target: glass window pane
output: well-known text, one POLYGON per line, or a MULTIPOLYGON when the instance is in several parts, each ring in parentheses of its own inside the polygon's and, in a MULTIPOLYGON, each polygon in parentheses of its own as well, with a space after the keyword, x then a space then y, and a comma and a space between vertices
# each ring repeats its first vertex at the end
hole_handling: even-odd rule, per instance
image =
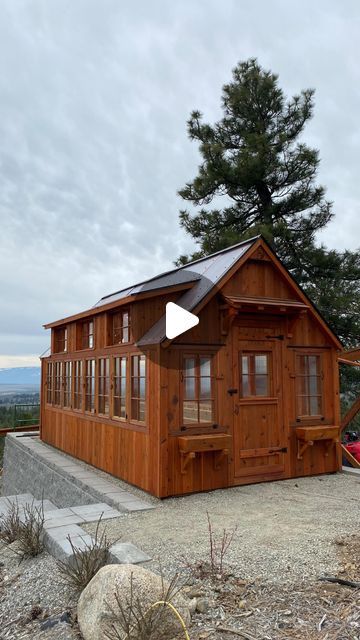
POLYGON ((311 396, 309 399, 310 415, 320 415, 321 413, 321 398, 318 396, 311 396))
POLYGON ((196 399, 195 398, 195 378, 185 378, 185 399, 192 400, 196 399))
POLYGON ((308 373, 311 375, 317 375, 318 371, 318 356, 317 356, 311 355, 313 356, 308 356, 308 373))
POLYGON ((248 356, 244 356, 243 354, 242 359, 242 372, 245 374, 249 373, 248 360, 248 356))
POLYGON ((145 356, 141 356, 140 358, 139 367, 139 375, 141 376, 145 376, 145 356))
POLYGON ((267 396, 268 394, 268 378, 266 375, 262 375, 256 374, 255 377, 255 395, 258 396, 267 396))
POLYGON ((198 421, 198 406, 196 402, 188 401, 184 401, 183 406, 183 421, 185 424, 190 423, 197 423, 198 421))
POLYGON ((195 359, 193 358, 185 358, 184 367, 184 371, 186 376, 194 376, 195 374, 195 359))
POLYGON ((267 359, 268 361, 267 355, 263 354, 265 355, 255 355, 255 373, 262 374, 267 374, 267 359))
POLYGON ((199 404, 199 422, 203 423, 204 422, 210 422, 213 420, 212 413, 212 402, 210 401, 201 401, 199 404))
POLYGON ((211 397, 211 378, 209 377, 202 377, 204 378, 200 378, 200 398, 203 399, 210 399, 211 397))
POLYGON ((316 376, 310 376, 308 380, 309 380, 309 394, 312 395, 317 395, 319 392, 319 378, 316 376))
POLYGON ((126 375, 126 357, 122 357, 121 360, 121 374, 124 378, 126 375))
POLYGON ((200 358, 200 376, 210 376, 211 374, 210 366, 211 366, 210 362, 210 358, 200 358))
POLYGON ((250 396, 250 380, 249 375, 246 374, 242 376, 242 395, 243 397, 250 396))

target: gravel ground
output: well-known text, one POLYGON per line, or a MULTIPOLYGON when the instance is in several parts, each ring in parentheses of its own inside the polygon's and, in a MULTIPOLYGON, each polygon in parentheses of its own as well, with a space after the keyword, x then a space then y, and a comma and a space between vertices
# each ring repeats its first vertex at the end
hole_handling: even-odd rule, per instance
MULTIPOLYGON (((336 545, 332 544, 337 536, 359 532, 360 510, 360 480, 344 474, 337 474, 253 485, 163 500, 157 509, 106 522, 107 534, 123 541, 130 541, 155 559, 148 566, 156 569, 159 557, 166 573, 176 572, 184 564, 207 560, 209 545, 206 511, 210 516, 215 534, 221 534, 223 528, 237 529, 226 557, 227 563, 236 569, 236 575, 248 580, 264 579, 274 583, 319 576, 320 574, 336 572, 338 562, 336 545)), ((95 525, 91 523, 83 527, 90 533, 94 533, 95 525)))
MULTIPOLYGON (((154 558, 146 567, 159 571, 159 557, 164 573, 169 576, 180 570, 190 576, 190 586, 208 601, 205 610, 194 615, 190 634, 191 640, 232 640, 241 637, 250 639, 311 638, 359 638, 360 618, 359 601, 343 587, 318 583, 317 578, 326 574, 359 579, 359 566, 355 564, 351 571, 342 557, 344 547, 338 541, 343 536, 358 544, 360 513, 360 480, 351 476, 338 474, 254 485, 158 501, 158 507, 151 511, 128 515, 103 523, 110 538, 133 542, 154 558), (196 577, 195 567, 209 559, 207 512, 210 516, 216 538, 226 529, 237 528, 226 558, 227 567, 230 575, 216 586, 207 580, 196 577), (341 616, 350 621, 339 625, 341 616), (335 626, 339 635, 330 635, 335 626), (238 633, 226 631, 230 627, 238 633), (350 630, 344 632, 345 623, 350 630)), ((71 624, 71 603, 69 591, 60 583, 55 561, 46 552, 36 559, 23 561, 19 566, 17 557, 8 546, 0 552, 0 639, 32 638, 36 640, 75 640, 79 637, 77 628, 71 624), (38 619, 32 620, 36 604, 41 607, 38 619)), ((88 524, 83 527, 92 534, 95 530, 95 524, 88 524)), ((359 545, 356 552, 349 555, 358 556, 359 545)))

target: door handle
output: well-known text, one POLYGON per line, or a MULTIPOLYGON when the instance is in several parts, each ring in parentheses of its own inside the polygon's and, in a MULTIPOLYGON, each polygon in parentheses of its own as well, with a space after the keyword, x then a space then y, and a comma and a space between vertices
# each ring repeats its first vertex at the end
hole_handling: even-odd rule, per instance
POLYGON ((234 394, 238 393, 238 389, 236 388, 231 388, 227 390, 227 393, 231 396, 236 395, 234 394))

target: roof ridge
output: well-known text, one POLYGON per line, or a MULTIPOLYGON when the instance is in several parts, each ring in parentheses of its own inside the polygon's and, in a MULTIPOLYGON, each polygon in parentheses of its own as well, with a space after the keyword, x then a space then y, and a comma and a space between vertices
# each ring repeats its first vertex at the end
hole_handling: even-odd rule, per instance
POLYGON ((165 276, 176 272, 203 261, 218 255, 223 254, 227 252, 237 248, 243 245, 248 243, 253 242, 261 237, 259 233, 258 235, 252 237, 213 253, 202 257, 180 266, 174 269, 167 271, 161 273, 156 275, 149 279, 142 281, 121 289, 105 296, 101 297, 99 301, 94 305, 94 307, 98 305, 102 300, 105 300, 119 294, 123 291, 130 290, 141 285, 144 285, 165 276))

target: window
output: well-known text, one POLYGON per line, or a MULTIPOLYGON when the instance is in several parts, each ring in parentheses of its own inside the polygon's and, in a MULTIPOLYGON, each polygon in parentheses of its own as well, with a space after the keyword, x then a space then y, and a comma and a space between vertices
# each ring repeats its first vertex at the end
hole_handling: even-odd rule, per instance
POLYGON ((319 416, 322 412, 321 372, 320 367, 320 355, 304 355, 296 354, 296 406, 297 416, 319 416))
POLYGON ((95 360, 91 359, 92 360, 86 360, 86 368, 85 391, 85 411, 93 413, 95 412, 95 360))
POLYGON ((131 419, 141 422, 145 422, 145 409, 146 387, 146 359, 144 355, 131 356, 131 419))
POLYGON ((128 343, 130 340, 130 318, 128 310, 122 310, 118 312, 111 315, 111 320, 112 324, 111 341, 112 344, 119 344, 128 343))
POLYGON ((70 361, 64 362, 63 371, 63 407, 71 407, 71 390, 72 386, 71 382, 72 378, 72 363, 70 361))
POLYGON ((78 329, 78 333, 77 348, 80 349, 90 349, 94 347, 94 320, 89 320, 91 321, 86 321, 81 323, 78 329))
POLYGON ((53 384, 53 363, 51 362, 47 362, 47 375, 46 382, 47 386, 46 393, 46 400, 48 404, 52 404, 53 384))
POLYGON ((243 353, 240 354, 240 368, 241 390, 241 397, 265 397, 270 395, 269 364, 269 353, 243 353))
POLYGON ((82 365, 83 365, 82 361, 78 360, 73 363, 73 374, 74 396, 74 409, 81 410, 82 408, 82 373, 83 369, 82 365))
POLYGON ((214 413, 213 379, 212 368, 212 361, 209 355, 193 355, 184 357, 183 376, 183 424, 200 423, 209 423, 213 421, 214 413))
POLYGON ((114 357, 114 396, 113 415, 116 417, 125 419, 127 418, 126 409, 126 380, 127 360, 126 356, 121 357, 114 357))
POLYGON ((63 328, 55 329, 54 338, 54 349, 55 353, 59 353, 66 352, 67 350, 67 327, 63 328))
POLYGON ((55 362, 54 365, 54 404, 60 406, 61 404, 61 393, 62 371, 62 362, 55 362))
POLYGON ((109 358, 100 358, 98 362, 98 413, 106 415, 110 414, 109 413, 109 358))

